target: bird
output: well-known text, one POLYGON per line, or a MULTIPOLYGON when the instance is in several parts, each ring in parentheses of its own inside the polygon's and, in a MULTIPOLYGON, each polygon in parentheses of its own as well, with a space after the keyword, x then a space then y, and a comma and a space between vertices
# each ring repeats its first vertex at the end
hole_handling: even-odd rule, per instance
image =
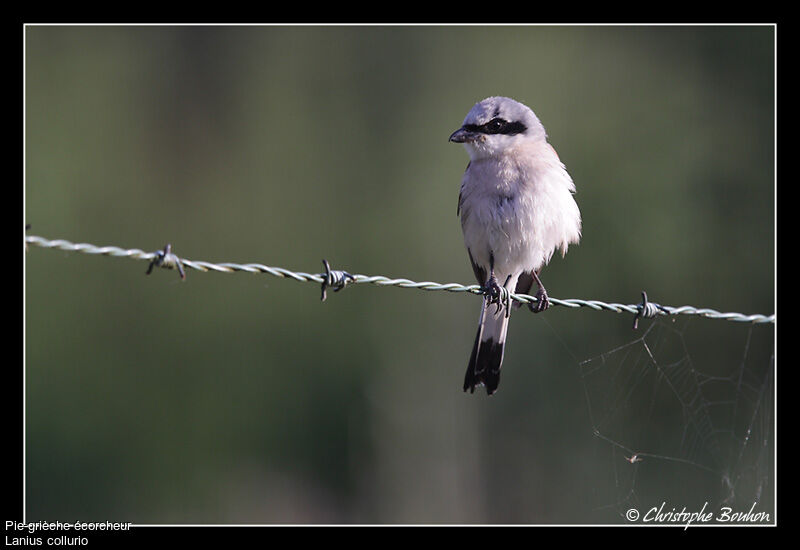
POLYGON ((457 210, 470 263, 484 297, 480 313, 478 329, 466 372, 463 389, 474 393, 476 386, 483 385, 490 396, 498 389, 511 309, 510 293, 528 294, 534 283, 537 287, 535 299, 527 305, 535 314, 546 310, 551 303, 539 275, 558 248, 564 256, 570 244, 577 244, 581 237, 581 212, 573 196, 576 192, 575 184, 551 144, 540 120, 529 107, 509 97, 491 96, 477 103, 469 110, 461 126, 450 135, 449 142, 462 144, 468 153, 469 161, 461 181, 457 210))

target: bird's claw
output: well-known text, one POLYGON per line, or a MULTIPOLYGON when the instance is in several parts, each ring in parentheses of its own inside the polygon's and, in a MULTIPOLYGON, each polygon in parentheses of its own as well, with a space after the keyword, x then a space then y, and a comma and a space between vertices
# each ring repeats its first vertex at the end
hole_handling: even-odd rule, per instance
POLYGON ((498 310, 495 311, 498 312, 501 303, 500 299, 501 295, 501 290, 497 279, 492 275, 487 282, 485 288, 485 294, 489 300, 489 304, 497 304, 498 310))
POLYGON ((534 313, 538 313, 543 311, 549 308, 551 304, 546 290, 541 286, 535 294, 536 302, 529 302, 528 305, 529 309, 534 313))
POLYGON ((506 315, 507 317, 510 310, 510 295, 507 289, 499 284, 494 275, 492 275, 487 282, 484 288, 484 294, 488 299, 488 304, 496 304, 495 315, 496 315, 500 312, 501 308, 505 307, 506 315))

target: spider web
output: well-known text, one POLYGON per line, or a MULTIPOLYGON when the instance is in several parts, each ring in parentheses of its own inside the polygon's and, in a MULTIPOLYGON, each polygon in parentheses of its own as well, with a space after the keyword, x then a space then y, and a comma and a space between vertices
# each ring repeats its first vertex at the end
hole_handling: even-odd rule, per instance
POLYGON ((775 465, 774 444, 775 404, 773 327, 747 325, 706 328, 703 320, 656 320, 641 328, 639 337, 600 355, 578 362, 589 417, 597 444, 595 460, 608 463, 607 475, 594 486, 595 514, 609 522, 644 523, 645 514, 650 511, 651 523, 670 523, 669 519, 653 520, 655 512, 711 512, 718 522, 732 520, 721 516, 725 507, 732 513, 765 512, 770 518, 739 518, 741 523, 774 522, 775 465), (639 515, 625 515, 634 508, 639 515))

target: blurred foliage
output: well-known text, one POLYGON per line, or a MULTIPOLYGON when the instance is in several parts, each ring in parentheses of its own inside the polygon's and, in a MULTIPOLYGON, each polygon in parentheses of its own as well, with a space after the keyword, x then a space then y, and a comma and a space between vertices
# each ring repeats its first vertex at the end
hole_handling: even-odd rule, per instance
MULTIPOLYGON (((550 295, 636 303, 643 288, 654 302, 753 313, 775 311, 774 29, 770 27, 311 26, 265 27, 30 26, 25 29, 26 217, 32 235, 155 250, 170 242, 179 256, 210 261, 256 262, 310 272, 321 272, 323 256, 337 269, 423 280, 473 282, 455 209, 467 154, 446 140, 474 103, 490 95, 507 95, 532 106, 577 184, 584 240, 542 272, 550 295)), ((599 461, 578 364, 637 338, 628 315, 556 308, 537 318, 521 310, 513 316, 500 391, 494 396, 462 394, 461 385, 478 315, 479 297, 359 285, 321 302, 315 286, 263 276, 188 273, 187 282, 164 270, 145 277, 146 264, 31 248, 26 255, 27 519, 107 520, 146 523, 552 523, 622 521, 604 507, 618 498, 599 481, 623 466, 599 461)), ((749 328, 700 318, 684 329, 696 367, 715 371, 740 362, 749 328)), ((773 327, 754 327, 747 354, 757 370, 769 367, 773 327)), ((653 430, 677 429, 672 419, 655 418, 653 430)), ((663 477, 654 494, 678 482, 655 469, 663 477)))

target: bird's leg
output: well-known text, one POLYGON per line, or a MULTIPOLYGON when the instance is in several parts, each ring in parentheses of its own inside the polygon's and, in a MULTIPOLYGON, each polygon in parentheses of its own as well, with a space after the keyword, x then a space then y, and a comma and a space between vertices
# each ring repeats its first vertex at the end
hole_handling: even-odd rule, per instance
POLYGON ((495 316, 500 311, 501 307, 505 307, 507 317, 510 310, 510 296, 506 286, 511 279, 511 275, 508 276, 503 286, 499 285, 498 281, 492 270, 488 279, 484 287, 484 293, 488 300, 489 304, 496 304, 495 316))
POLYGON ((548 295, 544 286, 535 271, 530 271, 538 287, 538 289, 535 295, 537 301, 534 303, 529 303, 528 306, 531 311, 535 313, 538 313, 545 310, 550 307, 550 303, 548 295))
POLYGON ((498 311, 500 306, 500 301, 501 289, 492 269, 483 289, 489 304, 497 304, 498 311))
POLYGON ((491 250, 489 254, 490 270, 490 275, 483 288, 484 294, 488 300, 489 306, 493 303, 497 303, 499 311, 500 299, 500 295, 501 291, 494 273, 494 256, 491 250))
POLYGON ((503 286, 500 286, 494 272, 494 257, 491 251, 489 256, 490 264, 490 274, 483 288, 483 292, 487 299, 489 304, 496 304, 495 316, 503 305, 506 309, 506 317, 510 312, 510 294, 506 287, 511 279, 511 275, 508 276, 503 286))

